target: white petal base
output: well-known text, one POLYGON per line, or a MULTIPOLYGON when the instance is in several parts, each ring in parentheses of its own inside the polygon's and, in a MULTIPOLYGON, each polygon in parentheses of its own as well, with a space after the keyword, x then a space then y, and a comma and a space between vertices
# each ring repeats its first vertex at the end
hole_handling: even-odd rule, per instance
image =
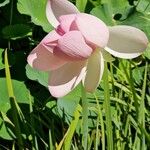
POLYGON ((83 85, 84 85, 86 91, 89 92, 94 92, 94 91, 98 86, 103 74, 104 68, 104 60, 102 54, 100 50, 95 50, 95 51, 88 60, 87 68, 87 72, 85 77, 83 81, 83 85))
POLYGON ((116 57, 122 58, 125 59, 130 59, 135 58, 142 54, 143 53, 124 53, 118 52, 107 47, 104 48, 104 49, 111 54, 116 57))

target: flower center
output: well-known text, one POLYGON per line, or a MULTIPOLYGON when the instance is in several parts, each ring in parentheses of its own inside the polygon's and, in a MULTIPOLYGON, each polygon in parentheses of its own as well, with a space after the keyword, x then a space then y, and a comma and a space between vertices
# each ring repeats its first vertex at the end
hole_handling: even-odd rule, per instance
POLYGON ((60 25, 55 29, 58 34, 62 36, 66 33, 65 32, 61 27, 60 25))

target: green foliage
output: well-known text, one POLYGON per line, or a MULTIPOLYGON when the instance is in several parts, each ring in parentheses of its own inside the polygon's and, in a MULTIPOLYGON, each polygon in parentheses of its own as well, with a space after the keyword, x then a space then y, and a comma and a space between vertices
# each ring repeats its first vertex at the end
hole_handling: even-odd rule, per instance
POLYGON ((63 117, 63 111, 65 112, 66 116, 66 122, 69 118, 69 122, 71 118, 68 116, 72 116, 75 110, 75 109, 77 106, 79 102, 81 97, 81 93, 80 86, 79 86, 76 88, 70 93, 68 95, 61 98, 59 98, 57 103, 58 109, 60 113, 63 117))
POLYGON ((144 55, 146 58, 150 59, 150 45, 147 46, 149 47, 145 50, 144 55))
POLYGON ((132 15, 131 15, 125 20, 121 22, 121 24, 130 25, 138 28, 142 30, 147 34, 148 38, 150 38, 150 14, 147 14, 135 11, 132 15))
POLYGON ((4 67, 3 60, 2 56, 3 58, 2 53, 3 55, 3 50, 1 48, 0 51, 0 69, 3 69, 4 67))
POLYGON ((137 10, 140 12, 144 12, 145 14, 149 14, 150 10, 150 5, 149 0, 143 0, 141 1, 136 2, 135 0, 135 4, 137 4, 137 10))
MULTIPOLYGON (((16 80, 12 80, 13 87, 14 93, 14 94, 16 97, 17 102, 20 103, 24 103, 28 104, 29 102, 29 92, 24 83, 16 80)), ((0 90, 1 88, 0 97, 0 109, 1 111, 6 112, 9 110, 10 106, 9 102, 9 98, 7 89, 6 80, 5 78, 0 78, 0 90)))
POLYGON ((19 11, 21 14, 25 14, 31 16, 32 22, 37 25, 42 26, 45 31, 48 32, 52 29, 51 25, 49 23, 46 18, 46 12, 45 14, 46 9, 45 11, 46 3, 48 1, 44 0, 39 0, 41 1, 33 0, 18 0, 17 7, 19 11))
POLYGON ((11 124, 9 119, 5 116, 4 115, 6 114, 3 114, 3 117, 6 117, 2 119, 1 117, 0 120, 0 137, 4 139, 10 140, 14 140, 12 139, 16 137, 14 136, 12 131, 8 128, 6 124, 9 123, 11 124), (5 122, 6 121, 8 122, 5 122))
POLYGON ((0 7, 2 7, 6 5, 11 1, 9 0, 4 0, 4 1, 0 3, 0 7))
POLYGON ((17 24, 13 25, 6 26, 2 29, 2 33, 4 38, 9 39, 15 40, 21 38, 31 35, 31 29, 28 25, 22 24, 17 24))
POLYGON ((76 0, 76 6, 78 9, 79 10, 82 12, 86 11, 85 10, 85 8, 87 4, 87 0, 76 0))
POLYGON ((132 12, 133 6, 130 6, 127 0, 102 0, 101 4, 94 8, 93 9, 91 12, 91 14, 92 14, 104 21, 106 24, 112 26, 117 24, 117 20, 122 20, 126 19, 130 12, 131 10, 132 12))
POLYGON ((28 65, 26 67, 26 74, 29 79, 38 81, 40 84, 46 87, 48 87, 48 79, 49 73, 36 70, 37 69, 34 69, 28 65))

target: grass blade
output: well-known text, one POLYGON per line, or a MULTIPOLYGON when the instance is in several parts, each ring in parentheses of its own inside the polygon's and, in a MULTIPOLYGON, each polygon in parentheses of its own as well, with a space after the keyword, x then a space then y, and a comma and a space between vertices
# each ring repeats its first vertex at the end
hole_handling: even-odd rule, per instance
POLYGON ((102 141, 102 150, 105 150, 105 134, 104 121, 103 119, 102 112, 98 99, 94 93, 94 96, 96 100, 97 107, 98 113, 98 118, 101 125, 102 141))
POLYGON ((82 132, 83 134, 82 139, 82 143, 84 150, 87 150, 87 146, 88 136, 88 99, 86 97, 86 92, 82 84, 81 87, 82 85, 81 89, 82 88, 81 92, 82 90, 82 117, 83 115, 82 119, 83 117, 82 122, 82 132))
POLYGON ((106 118, 106 125, 107 141, 107 146, 108 150, 113 150, 113 136, 112 132, 113 128, 112 130, 111 114, 110 98, 109 88, 108 73, 107 64, 105 61, 105 67, 103 79, 104 79, 104 106, 106 118))
POLYGON ((10 72, 9 67, 7 52, 7 50, 5 50, 5 57, 4 55, 5 60, 4 58, 5 64, 5 70, 6 78, 8 93, 10 101, 11 109, 12 109, 13 119, 15 127, 15 132, 18 142, 18 146, 20 150, 23 149, 23 143, 22 139, 21 132, 19 124, 18 115, 17 105, 13 90, 13 86, 12 85, 10 72))
MULTIPOLYGON (((146 92, 146 87, 147 83, 146 85, 147 77, 148 65, 146 62, 145 69, 144 79, 142 91, 141 101, 139 115, 139 122, 144 129, 145 127, 145 101, 144 103, 146 92)), ((144 150, 146 149, 145 144, 145 136, 144 132, 140 131, 142 132, 142 139, 141 137, 142 141, 142 144, 141 149, 144 150)))
POLYGON ((84 12, 85 11, 86 3, 87 5, 87 0, 76 0, 76 4, 77 8, 81 11, 79 12, 84 12))
POLYGON ((61 148, 64 141, 64 148, 65 150, 69 150, 71 146, 71 141, 76 128, 79 120, 80 114, 82 110, 81 106, 79 104, 76 108, 76 109, 74 113, 74 118, 71 123, 68 130, 64 136, 64 137, 61 141, 60 143, 56 149, 58 150, 62 149, 61 148))

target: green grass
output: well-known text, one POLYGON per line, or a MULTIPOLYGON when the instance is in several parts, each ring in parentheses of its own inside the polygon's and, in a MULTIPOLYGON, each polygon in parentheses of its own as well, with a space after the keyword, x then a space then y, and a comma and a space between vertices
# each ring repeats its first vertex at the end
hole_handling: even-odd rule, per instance
MULTIPOLYGON (((49 110, 45 111, 45 105, 41 108, 33 103, 32 97, 29 92, 29 115, 27 120, 25 112, 21 111, 20 107, 15 100, 15 96, 13 92, 13 86, 11 82, 10 72, 8 62, 7 55, 7 51, 5 51, 5 66, 8 91, 9 91, 10 102, 13 115, 11 120, 10 116, 6 116, 1 111, 4 122, 6 122, 6 120, 10 120, 15 128, 14 129, 14 133, 17 139, 11 140, 11 144, 9 146, 15 149, 17 147, 21 149, 26 147, 39 150, 42 145, 43 149, 58 150, 62 149, 66 150, 71 149, 82 149, 82 145, 84 149, 93 149, 97 150, 100 149, 104 150, 106 149, 111 150, 115 149, 120 150, 132 149, 139 150, 144 150, 148 149, 149 143, 149 110, 145 103, 147 103, 149 99, 149 95, 147 95, 147 85, 149 82, 148 75, 149 67, 147 62, 145 63, 144 68, 142 83, 140 88, 135 84, 134 79, 132 74, 134 70, 132 64, 135 62, 121 60, 118 66, 119 67, 112 65, 112 63, 105 64, 105 70, 102 82, 101 83, 101 89, 97 90, 93 97, 88 94, 86 94, 82 87, 83 96, 81 97, 82 101, 82 109, 80 104, 75 108, 73 118, 71 119, 69 124, 62 118, 60 118, 60 114, 56 105, 54 105, 55 113, 56 115, 53 119, 49 118, 49 114, 54 115, 54 112, 50 112, 48 115, 49 110), (96 114, 96 118, 92 119, 94 123, 92 128, 87 119, 93 115, 90 116, 89 111, 96 114), (97 94, 102 91, 103 95, 97 94), (112 69, 109 72, 108 66, 112 69), (22 133, 22 127, 25 131, 22 133), (56 131, 61 134, 57 135, 56 131), (120 72, 117 74, 112 72, 120 72), (75 130, 79 128, 78 132, 75 130)), ((67 118, 67 114, 65 114, 67 118)))

